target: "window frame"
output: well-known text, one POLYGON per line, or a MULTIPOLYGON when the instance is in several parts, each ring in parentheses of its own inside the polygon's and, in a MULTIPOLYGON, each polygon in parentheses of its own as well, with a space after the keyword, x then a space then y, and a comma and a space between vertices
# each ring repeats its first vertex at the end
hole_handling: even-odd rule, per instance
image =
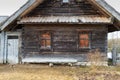
POLYGON ((91 34, 93 34, 89 31, 79 31, 78 36, 78 49, 90 49, 91 47, 91 34), (80 39, 80 35, 82 34, 86 34, 87 32, 88 36, 88 40, 89 42, 88 45, 90 46, 86 47, 80 47, 80 40, 84 40, 85 39, 80 39))
POLYGON ((51 31, 45 30, 41 31, 40 30, 39 38, 40 50, 52 50, 52 35, 51 31), (44 41, 50 40, 50 48, 44 47, 44 49, 41 45, 41 41, 44 40, 46 40, 44 41), (51 33, 50 34, 50 39, 43 39, 41 36, 47 32, 51 33))

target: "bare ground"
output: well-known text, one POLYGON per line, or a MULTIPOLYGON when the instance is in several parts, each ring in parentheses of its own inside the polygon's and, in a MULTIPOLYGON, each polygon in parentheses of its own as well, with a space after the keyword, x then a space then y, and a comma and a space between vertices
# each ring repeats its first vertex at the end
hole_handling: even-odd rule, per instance
POLYGON ((43 65, 37 64, 39 65, 28 64, 30 65, 13 65, 15 66, 9 65, 0 65, 0 80, 120 80, 120 68, 118 67, 102 67, 95 69, 94 69, 87 67, 76 67, 62 66, 58 66, 50 67, 47 65, 43 65))

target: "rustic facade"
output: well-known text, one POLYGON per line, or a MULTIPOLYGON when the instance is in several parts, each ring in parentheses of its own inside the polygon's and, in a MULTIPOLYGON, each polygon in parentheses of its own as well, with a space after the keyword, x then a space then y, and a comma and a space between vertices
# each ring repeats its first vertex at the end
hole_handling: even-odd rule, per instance
POLYGON ((94 3, 87 0, 35 0, 30 0, 19 10, 6 21, 1 27, 2 32, 2 36, 0 36, 4 39, 0 42, 5 43, 5 44, 1 46, 2 49, 1 54, 3 57, 3 62, 6 63, 24 63, 28 62, 33 63, 68 63, 87 62, 87 57, 89 51, 95 51, 93 50, 98 49, 105 55, 102 57, 106 57, 107 49, 107 33, 118 29, 113 25, 113 19, 114 17, 98 7, 94 3))

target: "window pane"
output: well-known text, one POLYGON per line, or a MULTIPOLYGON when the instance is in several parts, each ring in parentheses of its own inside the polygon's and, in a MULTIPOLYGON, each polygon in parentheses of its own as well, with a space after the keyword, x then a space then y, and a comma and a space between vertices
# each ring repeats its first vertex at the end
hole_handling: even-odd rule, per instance
POLYGON ((43 39, 50 39, 50 33, 48 32, 44 33, 41 35, 42 40, 43 39))
POLYGON ((45 40, 41 40, 40 45, 41 43, 41 48, 45 48, 45 40))
POLYGON ((46 47, 49 48, 51 47, 51 40, 46 40, 46 47))
POLYGON ((89 34, 80 34, 79 36, 80 40, 79 38, 79 44, 80 48, 88 48, 89 46, 89 34))
POLYGON ((63 3, 68 3, 70 1, 68 0, 63 0, 63 3))
POLYGON ((50 32, 46 32, 42 33, 40 39, 41 37, 40 45, 41 43, 41 48, 45 48, 46 49, 51 48, 51 36, 50 32))
POLYGON ((80 40, 80 47, 83 48, 88 48, 89 46, 89 40, 80 40))
POLYGON ((80 39, 89 39, 89 35, 87 34, 80 34, 80 39))

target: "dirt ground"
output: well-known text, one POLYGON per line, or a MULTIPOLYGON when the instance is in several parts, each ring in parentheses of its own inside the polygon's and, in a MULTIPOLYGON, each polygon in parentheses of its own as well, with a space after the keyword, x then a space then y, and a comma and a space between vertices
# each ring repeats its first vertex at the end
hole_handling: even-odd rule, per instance
POLYGON ((76 67, 64 66, 56 65, 58 66, 49 67, 48 65, 32 64, 28 64, 30 65, 13 65, 15 66, 9 65, 0 65, 0 80, 120 80, 120 68, 118 67, 103 67, 105 68, 101 67, 96 69, 94 69, 87 67, 82 67, 74 66, 76 67))

